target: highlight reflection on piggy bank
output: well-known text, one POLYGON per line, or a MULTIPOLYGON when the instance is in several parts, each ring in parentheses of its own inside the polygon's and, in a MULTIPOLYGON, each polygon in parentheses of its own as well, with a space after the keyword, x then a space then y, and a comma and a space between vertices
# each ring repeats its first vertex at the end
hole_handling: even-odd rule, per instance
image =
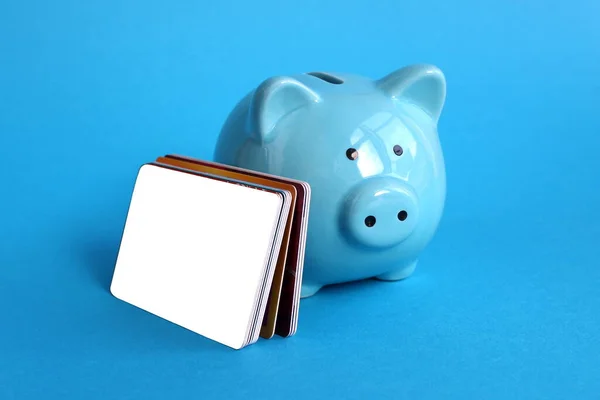
POLYGON ((409 277, 415 269, 419 255, 424 250, 436 231, 443 212, 446 192, 445 166, 437 129, 438 121, 445 101, 446 83, 442 72, 433 65, 410 65, 375 80, 352 74, 311 73, 269 78, 240 101, 231 112, 222 129, 214 155, 215 161, 305 181, 311 185, 312 193, 301 297, 311 296, 325 285, 375 277, 389 282, 409 277))

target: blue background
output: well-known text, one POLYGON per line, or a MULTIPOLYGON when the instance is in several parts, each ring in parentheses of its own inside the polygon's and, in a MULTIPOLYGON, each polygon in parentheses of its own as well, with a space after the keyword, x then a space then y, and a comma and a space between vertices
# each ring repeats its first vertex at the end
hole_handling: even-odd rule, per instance
POLYGON ((600 124, 597 113, 600 102, 600 2, 579 0, 330 1, 277 2, 268 0, 211 2, 189 1, 1 1, 0 6, 0 227, 0 399, 118 399, 235 398, 588 399, 600 397, 600 155, 600 124), (349 71, 376 78, 415 61, 437 64, 446 74, 449 94, 439 127, 448 170, 448 202, 442 225, 412 278, 400 283, 363 282, 329 288, 302 302, 299 330, 293 339, 262 341, 238 353, 113 299, 108 289, 137 166, 167 152, 210 159, 220 127, 232 106, 244 94, 268 76, 316 70, 349 71))

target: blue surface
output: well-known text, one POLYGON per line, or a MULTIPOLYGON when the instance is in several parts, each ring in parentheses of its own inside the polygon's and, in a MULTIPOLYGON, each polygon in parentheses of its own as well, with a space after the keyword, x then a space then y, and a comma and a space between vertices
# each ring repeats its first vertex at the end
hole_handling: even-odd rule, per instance
POLYGON ((221 3, 136 1, 40 2, 5 0, 0 5, 0 147, 2 151, 0 257, 0 399, 113 399, 246 398, 593 399, 600 393, 600 156, 600 123, 596 113, 600 102, 600 49, 599 1, 476 2, 314 1, 285 5, 264 1, 221 3), (108 287, 137 166, 167 152, 210 158, 219 128, 236 99, 267 76, 314 70, 350 71, 378 78, 393 68, 416 62, 430 62, 440 66, 448 78, 448 98, 440 124, 448 175, 448 203, 440 229, 411 280, 396 283, 366 282, 327 289, 302 302, 299 330, 294 339, 263 341, 240 352, 229 350, 111 298, 108 287))

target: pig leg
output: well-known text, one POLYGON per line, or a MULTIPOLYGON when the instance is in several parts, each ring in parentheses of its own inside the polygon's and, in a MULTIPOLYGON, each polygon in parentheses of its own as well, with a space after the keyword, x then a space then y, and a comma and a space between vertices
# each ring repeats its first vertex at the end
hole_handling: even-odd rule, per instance
POLYGON ((309 297, 313 295, 319 291, 322 287, 322 285, 311 283, 306 281, 302 283, 301 294, 301 298, 304 298, 309 297))
POLYGON ((376 277, 376 279, 387 281, 396 281, 404 279, 410 276, 414 271, 416 267, 418 260, 416 260, 400 268, 389 271, 376 277))

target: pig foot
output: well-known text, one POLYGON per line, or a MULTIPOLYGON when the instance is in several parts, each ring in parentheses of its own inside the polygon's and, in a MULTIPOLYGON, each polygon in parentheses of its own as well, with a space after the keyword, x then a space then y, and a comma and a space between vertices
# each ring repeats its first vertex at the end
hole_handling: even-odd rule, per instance
POLYGON ((303 282, 301 289, 301 298, 304 298, 309 297, 313 295, 319 291, 322 287, 322 285, 311 283, 303 282))
POLYGON ((396 281, 404 279, 408 277, 413 273, 415 269, 417 264, 417 259, 415 261, 399 269, 390 271, 381 275, 377 276, 376 279, 387 281, 396 281))

